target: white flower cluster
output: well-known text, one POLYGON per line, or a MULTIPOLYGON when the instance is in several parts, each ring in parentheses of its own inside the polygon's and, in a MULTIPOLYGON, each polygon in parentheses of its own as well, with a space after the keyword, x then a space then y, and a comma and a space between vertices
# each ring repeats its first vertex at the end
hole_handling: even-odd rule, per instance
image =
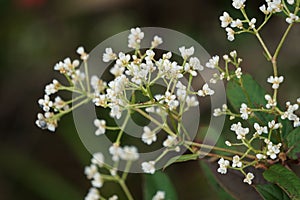
MULTIPOLYGON (((103 198, 100 194, 99 189, 102 188, 105 181, 113 181, 118 182, 119 180, 119 176, 116 169, 111 167, 106 164, 104 158, 103 153, 99 152, 94 154, 91 160, 91 164, 90 166, 86 166, 84 172, 88 179, 91 180, 92 187, 85 198, 87 200, 97 200, 103 198), (99 171, 100 168, 104 168, 110 172, 110 174, 104 174, 99 171)), ((109 148, 109 151, 112 156, 112 160, 117 163, 120 159, 124 160, 128 162, 136 161, 139 157, 139 155, 136 147, 132 146, 129 146, 119 147, 116 143, 109 148)), ((107 198, 113 200, 117 200, 118 198, 117 194, 112 196, 113 197, 107 198)))
MULTIPOLYGON (((182 64, 172 61, 172 52, 164 53, 161 58, 156 59, 156 53, 154 49, 164 41, 158 36, 154 36, 151 47, 143 53, 139 48, 144 35, 140 28, 131 29, 131 33, 128 37, 128 47, 135 49, 135 55, 127 54, 123 52, 115 53, 112 48, 106 48, 102 58, 104 62, 109 62, 113 61, 114 65, 109 72, 114 75, 114 79, 107 83, 103 81, 98 77, 94 75, 91 79, 91 85, 93 89, 93 101, 96 106, 106 107, 110 108, 110 116, 117 119, 121 118, 122 114, 124 110, 137 109, 141 106, 146 109, 145 115, 152 113, 157 115, 164 120, 168 112, 180 116, 190 108, 199 105, 196 94, 200 97, 210 96, 214 94, 214 90, 210 88, 208 83, 204 83, 201 89, 195 92, 191 90, 190 85, 184 85, 181 80, 184 76, 189 77, 190 82, 198 73, 204 69, 199 59, 193 56, 194 52, 194 47, 180 47, 179 51, 183 61, 182 64), (136 91, 140 91, 150 100, 139 104, 132 102, 131 96, 126 95, 130 92, 133 93, 136 91), (158 94, 151 89, 157 81, 161 81, 166 84, 164 92, 158 94)), ((149 126, 145 126, 141 135, 141 141, 149 145, 157 141, 157 128, 151 130, 149 126)), ((181 151, 178 145, 180 137, 171 134, 167 136, 162 145, 168 150, 181 151)), ((106 129, 110 129, 105 120, 95 119, 94 124, 97 129, 95 135, 101 135, 105 133, 106 129)), ((147 173, 155 173, 155 161, 150 161, 142 163, 142 169, 147 173)), ((113 155, 113 160, 118 160, 120 156, 119 147, 111 147, 110 151, 113 155)), ((207 68, 213 68, 206 64, 207 68)))
MULTIPOLYGON (((232 5, 234 8, 242 11, 244 18, 245 19, 233 19, 227 12, 223 12, 223 15, 219 17, 219 18, 221 22, 221 27, 226 29, 227 34, 227 38, 229 41, 233 41, 235 39, 235 35, 238 34, 245 32, 252 32, 252 31, 256 32, 256 18, 253 18, 249 19, 243 11, 244 11, 245 5, 246 0, 233 0, 232 5)), ((266 6, 265 4, 259 7, 260 11, 262 12, 269 17, 270 16, 275 13, 283 12, 287 15, 286 22, 290 24, 297 22, 300 22, 299 17, 298 15, 297 17, 297 11, 298 11, 295 7, 295 13, 289 10, 287 6, 285 6, 285 4, 284 0, 266 0, 266 6)), ((293 5, 295 4, 294 1, 288 0, 287 1, 288 4, 293 5)))
POLYGON ((300 126, 300 122, 299 118, 295 113, 299 108, 299 103, 297 104, 291 104, 290 102, 286 102, 286 105, 287 109, 281 116, 282 119, 286 119, 286 118, 291 121, 293 121, 293 123, 294 127, 298 127, 300 126))
POLYGON ((252 184, 252 179, 253 181, 254 177, 253 173, 250 173, 250 172, 246 174, 243 169, 243 163, 241 162, 241 158, 237 155, 236 155, 232 157, 232 163, 230 167, 230 161, 228 160, 223 159, 225 158, 220 158, 218 162, 219 166, 219 169, 218 167, 217 171, 222 174, 226 174, 228 168, 232 169, 236 169, 242 171, 242 172, 245 176, 243 182, 250 184, 248 185, 252 184))
POLYGON ((212 75, 214 76, 210 79, 210 83, 211 83, 215 84, 218 80, 222 80, 226 79, 228 81, 234 78, 240 79, 242 76, 242 70, 240 66, 242 59, 237 57, 237 53, 236 50, 234 50, 230 52, 229 55, 223 55, 223 59, 225 62, 225 69, 222 69, 219 64, 219 61, 220 59, 218 55, 213 56, 205 65, 207 68, 216 69, 220 72, 220 74, 216 73, 212 75), (235 70, 233 74, 230 70, 229 72, 229 66, 231 66, 235 67, 235 70))
MULTIPOLYGON (((289 9, 285 4, 284 0, 266 0, 266 6, 265 4, 259 7, 260 11, 264 13, 266 15, 270 15, 270 14, 283 12, 287 15, 286 22, 290 24, 294 23, 295 22, 300 22, 299 17, 298 15, 297 17, 297 13, 294 13, 291 11, 289 9)), ((293 0, 287 0, 287 3, 291 5, 295 5, 295 1, 293 0)))
MULTIPOLYGON (((68 87, 64 86, 55 79, 49 84, 45 86, 44 90, 45 94, 43 99, 39 99, 38 102, 42 109, 46 113, 38 113, 36 123, 37 126, 43 129, 47 129, 54 132, 56 128, 61 115, 68 112, 73 110, 68 107, 71 102, 65 102, 60 96, 56 96, 52 101, 50 95, 56 94, 60 90, 71 90, 72 86, 76 84, 81 83, 81 85, 86 75, 76 68, 80 65, 78 60, 71 61, 70 57, 65 59, 55 64, 54 69, 56 71, 58 71, 66 77, 71 87, 68 87)), ((78 47, 77 52, 81 57, 82 60, 85 61, 88 59, 88 54, 85 52, 83 47, 78 47)))

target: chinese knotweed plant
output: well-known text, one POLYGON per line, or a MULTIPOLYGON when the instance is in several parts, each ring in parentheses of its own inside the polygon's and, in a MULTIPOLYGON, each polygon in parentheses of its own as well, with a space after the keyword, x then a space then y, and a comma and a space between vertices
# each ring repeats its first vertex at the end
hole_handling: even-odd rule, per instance
MULTIPOLYGON (((118 199, 117 195, 107 198, 102 195, 99 190, 105 182, 111 181, 119 184, 128 199, 134 199, 125 182, 132 163, 139 159, 138 147, 121 144, 122 138, 126 136, 124 130, 132 113, 138 113, 155 124, 156 128, 152 129, 148 126, 144 126, 141 135, 141 141, 150 146, 157 141, 157 135, 162 131, 167 134, 161 145, 165 148, 162 154, 154 160, 142 162, 140 167, 145 173, 154 174, 156 170, 155 165, 169 152, 179 152, 183 146, 189 151, 184 160, 190 160, 204 154, 198 149, 203 148, 212 148, 213 153, 209 153, 205 156, 219 158, 217 171, 222 174, 226 174, 228 169, 237 170, 244 174, 244 183, 252 184, 255 175, 248 171, 249 167, 268 169, 271 165, 289 160, 296 160, 295 142, 288 136, 300 126, 299 118, 295 112, 299 109, 300 97, 296 103, 286 102, 286 109, 282 109, 277 103, 279 86, 284 80, 283 76, 278 75, 277 64, 277 58, 280 50, 292 26, 300 21, 298 14, 300 1, 266 0, 266 5, 262 5, 259 9, 265 14, 265 20, 257 27, 255 18, 249 18, 245 9, 245 0, 233 0, 232 4, 234 8, 241 11, 243 19, 234 19, 226 12, 220 17, 221 25, 227 32, 228 40, 233 41, 238 33, 251 33, 256 37, 262 46, 267 59, 273 68, 273 74, 266 81, 272 84, 272 94, 259 90, 260 94, 251 94, 251 85, 256 84, 250 76, 242 74, 241 65, 242 59, 237 56, 237 52, 233 51, 228 55, 223 56, 224 66, 220 65, 219 56, 214 56, 206 63, 205 67, 218 70, 220 74, 214 74, 209 83, 205 83, 199 91, 193 91, 191 85, 193 80, 204 68, 197 57, 193 57, 194 47, 180 47, 182 62, 174 61, 172 53, 168 52, 159 57, 155 50, 164 40, 156 35, 151 42, 151 48, 145 50, 140 48, 140 44, 145 35, 140 28, 133 28, 128 38, 128 47, 133 49, 133 53, 127 54, 122 52, 116 53, 109 47, 105 49, 102 58, 105 63, 114 62, 110 72, 114 77, 112 81, 106 82, 96 75, 90 76, 87 62, 89 55, 82 46, 77 49, 84 66, 84 71, 79 70, 79 61, 67 58, 55 65, 54 70, 59 71, 66 79, 69 84, 65 85, 54 79, 50 84, 46 85, 44 98, 38 101, 44 112, 38 114, 36 123, 39 128, 55 131, 61 117, 86 103, 91 102, 98 107, 109 108, 111 118, 120 119, 123 114, 125 118, 121 126, 110 126, 105 119, 95 119, 93 123, 96 127, 95 135, 99 136, 105 134, 109 130, 117 131, 117 138, 109 149, 114 164, 111 166, 105 163, 105 158, 101 152, 95 153, 91 161, 91 165, 85 168, 85 173, 91 181, 92 186, 85 199, 89 200, 104 199, 118 199), (236 122, 232 124, 230 130, 236 134, 236 141, 226 141, 227 148, 215 147, 193 141, 182 121, 185 112, 199 105, 198 98, 212 95, 216 92, 208 86, 222 80, 228 81, 228 97, 233 109, 224 104, 222 108, 216 108, 213 116, 227 115, 236 122), (282 13, 285 17, 288 26, 277 47, 272 55, 260 34, 261 30, 275 13, 282 13), (77 93, 78 97, 65 101, 57 95, 54 100, 49 97, 59 91, 67 91, 77 93), (159 82, 164 84, 164 92, 160 93, 154 92, 153 87, 159 82), (123 173, 117 170, 121 160, 126 162, 126 168, 123 173), (142 101, 135 99, 135 95, 138 90, 147 99, 142 101), (186 85, 180 80, 185 77, 189 80, 186 85), (244 147, 237 150, 231 148, 240 146, 244 147), (221 152, 227 152, 226 156, 221 152), (241 93, 236 97, 236 93, 241 93)), ((167 194, 163 191, 158 191, 152 199, 164 199, 167 194)))

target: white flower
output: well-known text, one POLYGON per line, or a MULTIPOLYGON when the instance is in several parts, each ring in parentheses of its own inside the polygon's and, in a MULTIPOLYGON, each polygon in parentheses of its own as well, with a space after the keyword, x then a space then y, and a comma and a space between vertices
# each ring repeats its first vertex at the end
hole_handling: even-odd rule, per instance
POLYGON ((292 13, 290 13, 288 18, 286 18, 286 22, 290 24, 294 23, 294 22, 299 20, 299 16, 296 15, 292 13))
POLYGON ((242 72, 240 67, 239 67, 235 70, 235 74, 238 79, 240 79, 242 75, 242 72))
POLYGON ((250 186, 252 183, 252 179, 253 181, 254 177, 253 173, 247 173, 247 174, 244 180, 242 181, 249 184, 250 186))
POLYGON ((67 105, 66 102, 62 100, 60 96, 56 96, 53 104, 54 106, 54 110, 57 111, 62 110, 60 109, 67 110, 69 109, 68 103, 67 105))
POLYGON ((37 116, 37 120, 35 122, 38 127, 42 129, 48 129, 50 131, 54 132, 57 126, 57 120, 55 119, 49 119, 55 114, 48 112, 47 112, 43 115, 42 113, 38 113, 37 116))
POLYGON ((223 12, 223 15, 219 17, 219 18, 221 22, 221 27, 225 28, 232 22, 232 18, 230 16, 227 12, 223 12))
POLYGON ((265 5, 263 5, 259 7, 260 11, 264 13, 266 15, 270 13, 267 9, 265 5))
POLYGON ((163 142, 163 146, 166 147, 172 147, 177 144, 178 140, 177 142, 177 136, 174 136, 168 135, 167 139, 163 142))
POLYGON ((213 115, 216 116, 220 116, 227 111, 228 108, 226 104, 223 104, 222 106, 222 110, 219 108, 214 109, 214 111, 213 115))
POLYGON ((232 166, 232 167, 236 168, 235 167, 239 168, 242 167, 242 162, 240 161, 240 157, 237 155, 235 155, 234 157, 233 155, 232 166))
POLYGON ((185 72, 187 72, 191 74, 193 76, 197 76, 197 72, 193 69, 193 65, 192 67, 189 63, 185 63, 184 68, 185 72))
POLYGON ((144 33, 142 32, 140 28, 136 27, 138 28, 133 28, 132 27, 131 32, 128 37, 128 46, 129 48, 133 48, 134 49, 139 48, 141 41, 144 37, 144 33))
POLYGON ((162 57, 165 61, 165 59, 170 59, 172 56, 172 52, 167 52, 165 55, 164 53, 162 57))
POLYGON ((236 133, 237 137, 238 140, 243 139, 245 139, 246 134, 250 133, 249 132, 249 128, 243 128, 240 122, 236 123, 238 124, 232 124, 231 129, 233 131, 236 133))
POLYGON ((225 144, 228 146, 232 146, 231 142, 227 141, 225 141, 225 144))
POLYGON ((96 106, 100 106, 105 107, 105 106, 107 103, 107 96, 105 95, 96 95, 94 99, 93 98, 93 102, 96 106))
POLYGON ((300 125, 300 118, 299 117, 295 119, 293 125, 295 127, 299 127, 300 125))
POLYGON ((90 82, 92 83, 90 83, 96 94, 97 93, 104 91, 105 87, 106 89, 107 83, 98 78, 98 76, 94 75, 92 77, 91 75, 91 80, 90 82))
POLYGON ((202 97, 206 96, 210 96, 214 94, 214 91, 211 89, 209 87, 207 83, 205 83, 202 88, 202 90, 200 90, 197 92, 198 96, 204 96, 202 97))
POLYGON ((261 160, 262 159, 266 159, 266 156, 262 154, 256 154, 257 159, 261 160))
POLYGON ((89 166, 86 166, 84 172, 88 179, 92 179, 97 172, 98 174, 98 170, 96 166, 96 165, 93 164, 89 166))
POLYGON ((224 61, 229 62, 229 60, 230 60, 228 55, 226 54, 224 55, 223 56, 224 61))
POLYGON ((277 123, 273 120, 270 122, 268 122, 268 126, 269 128, 274 130, 279 128, 280 126, 281 128, 281 123, 277 123))
POLYGON ((270 1, 268 0, 267 3, 267 10, 269 13, 273 13, 280 12, 283 10, 283 5, 281 1, 282 0, 274 0, 270 1))
POLYGON ((110 197, 109 196, 108 200, 118 200, 118 196, 116 195, 114 195, 110 197))
POLYGON ((186 101, 187 107, 194 107, 199 105, 199 103, 196 98, 195 96, 187 96, 186 101))
POLYGON ((98 200, 100 199, 100 195, 99 191, 95 188, 90 188, 89 191, 84 200, 98 200))
POLYGON ((120 66, 126 67, 129 63, 130 59, 130 55, 129 54, 125 54, 122 52, 120 52, 118 56, 118 59, 116 60, 116 64, 120 66))
POLYGON ((168 91, 165 92, 165 97, 164 101, 168 104, 170 110, 176 109, 176 108, 179 104, 179 103, 176 99, 176 95, 173 94, 168 91))
POLYGON ((115 168, 113 168, 109 170, 111 175, 112 176, 116 176, 117 174, 117 169, 115 168))
POLYGON ((154 48, 155 48, 159 45, 163 43, 163 42, 162 38, 158 36, 154 36, 154 38, 152 42, 151 43, 151 47, 154 48))
POLYGON ((217 67, 218 67, 219 61, 219 56, 217 55, 215 56, 214 56, 210 59, 209 60, 206 64, 205 66, 209 68, 213 69, 217 67))
POLYGON ((287 2, 291 5, 293 5, 295 1, 293 0, 287 0, 287 2))
POLYGON ((220 108, 216 108, 215 110, 214 108, 214 113, 213 114, 215 117, 220 116, 223 114, 223 113, 220 108))
POLYGON ((116 162, 117 161, 119 161, 120 156, 122 153, 122 149, 115 143, 109 148, 109 152, 112 156, 112 160, 116 162))
POLYGON ((287 109, 281 117, 282 119, 286 119, 287 118, 292 121, 294 121, 297 117, 297 115, 293 113, 299 109, 299 105, 297 104, 291 104, 290 102, 286 102, 286 105, 287 109))
POLYGON ((232 5, 234 8, 239 9, 243 8, 245 5, 243 4, 247 1, 245 0, 233 0, 232 5))
POLYGON ((112 48, 107 48, 105 49, 105 53, 103 53, 102 61, 103 60, 105 62, 109 62, 116 59, 117 57, 117 55, 113 52, 112 48))
POLYGON ((89 55, 87 54, 82 46, 78 47, 76 51, 81 57, 80 58, 85 61, 88 59, 89 55))
POLYGON ((153 143, 151 142, 155 142, 157 139, 156 133, 153 130, 152 132, 148 126, 145 126, 143 129, 144 131, 142 135, 142 141, 147 144, 149 145, 153 143))
POLYGON ((230 164, 228 160, 224 160, 224 158, 220 158, 219 162, 218 160, 219 168, 217 169, 217 173, 218 172, 222 174, 226 174, 227 172, 227 168, 229 165, 230 164))
POLYGON ((121 113, 122 115, 121 109, 119 105, 113 104, 111 107, 110 116, 113 118, 115 118, 120 119, 121 117, 121 113))
POLYGON ((288 118, 289 119, 287 120, 294 121, 294 127, 298 127, 299 125, 299 118, 294 112, 298 110, 299 109, 299 105, 297 104, 291 104, 290 102, 286 102, 286 104, 287 110, 283 113, 285 114, 281 115, 281 118, 284 119, 288 118))
POLYGON ((155 172, 155 161, 150 161, 148 162, 144 162, 141 164, 142 168, 142 169, 145 173, 154 174, 155 172))
POLYGON ((39 99, 38 102, 39 104, 45 112, 51 111, 50 110, 53 106, 53 102, 51 101, 49 96, 48 95, 44 95, 44 99, 39 99))
POLYGON ((139 158, 139 154, 137 148, 133 146, 124 146, 120 155, 121 159, 128 161, 134 161, 138 159, 139 158))
POLYGON ((92 163, 98 165, 100 167, 102 167, 104 163, 104 157, 102 153, 100 152, 96 152, 98 153, 94 153, 92 158, 91 161, 92 163))
POLYGON ((237 20, 233 20, 231 23, 231 27, 233 28, 238 27, 236 28, 242 29, 243 28, 243 24, 241 20, 240 19, 235 19, 237 20))
POLYGON ((247 107, 248 106, 244 103, 242 103, 241 106, 240 110, 241 116, 242 119, 247 120, 249 116, 251 113, 251 109, 247 107))
POLYGON ((95 119, 94 121, 94 125, 98 128, 95 133, 95 135, 99 136, 100 135, 101 135, 105 133, 106 121, 104 120, 95 119))
POLYGON ((268 131, 267 126, 261 126, 257 123, 254 123, 254 127, 256 131, 257 134, 260 135, 263 133, 268 133, 268 131))
POLYGON ((256 19, 254 18, 252 18, 249 23, 249 27, 253 29, 255 28, 256 19))
POLYGON ((273 84, 272 87, 273 89, 277 89, 279 88, 279 84, 283 82, 284 78, 283 76, 278 77, 276 76, 277 77, 270 76, 267 80, 268 83, 272 83, 273 84))
POLYGON ((194 47, 193 46, 187 49, 186 48, 185 46, 181 47, 180 46, 179 50, 183 59, 186 59, 194 54, 194 47))
POLYGON ((232 41, 236 38, 234 37, 235 31, 234 30, 228 27, 225 29, 227 33, 227 39, 230 41, 232 41))
POLYGON ((266 100, 268 101, 266 105, 266 108, 270 109, 271 107, 275 107, 277 104, 278 103, 274 100, 273 99, 270 95, 266 94, 265 97, 266 100))
POLYGON ((153 196, 152 200, 164 200, 165 198, 165 192, 163 191, 157 191, 157 193, 153 196))
POLYGON ((195 70, 202 71, 204 69, 200 62, 200 60, 196 57, 191 57, 189 61, 189 65, 195 70))
POLYGON ((79 81, 82 80, 84 80, 85 76, 85 74, 79 70, 76 70, 74 74, 73 72, 71 76, 72 80, 73 84, 74 84, 79 81))
POLYGON ((100 188, 103 186, 103 180, 101 175, 98 171, 93 177, 93 180, 91 182, 93 187, 100 188))
POLYGON ((187 93, 186 88, 185 84, 184 86, 179 80, 176 85, 177 90, 176 93, 177 96, 180 101, 184 101, 187 93))
POLYGON ((47 95, 55 94, 58 90, 60 86, 60 83, 55 79, 53 79, 52 83, 49 84, 45 86, 45 90, 44 90, 47 95))
POLYGON ((272 145, 274 144, 270 141, 265 142, 267 143, 267 149, 268 147, 267 154, 269 157, 270 155, 270 158, 274 160, 275 159, 277 158, 277 154, 281 153, 280 152, 280 148, 282 144, 280 143, 276 144, 278 145, 272 145))

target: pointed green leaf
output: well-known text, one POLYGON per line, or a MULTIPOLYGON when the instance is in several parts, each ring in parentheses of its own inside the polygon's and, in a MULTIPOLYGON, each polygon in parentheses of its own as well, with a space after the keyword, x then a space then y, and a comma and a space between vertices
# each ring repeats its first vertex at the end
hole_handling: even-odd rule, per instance
POLYGON ((280 188, 277 185, 273 184, 263 184, 261 185, 256 185, 255 187, 256 189, 259 193, 264 199, 265 200, 290 200, 290 199, 286 193, 280 188))
POLYGON ((298 159, 297 153, 298 155, 300 152, 300 127, 298 127, 288 134, 287 133, 286 140, 289 150, 288 156, 293 159, 298 159))
POLYGON ((164 191, 166 195, 165 198, 166 196, 165 200, 178 200, 177 195, 172 183, 167 174, 160 171, 156 171, 154 175, 146 174, 144 175, 145 179, 144 192, 144 199, 147 200, 152 200, 152 198, 156 193, 158 191, 164 191))
POLYGON ((277 164, 272 166, 267 170, 263 173, 264 178, 268 181, 276 184, 286 192, 291 199, 295 200, 299 200, 300 198, 300 179, 296 174, 279 164, 277 164))
POLYGON ((164 169, 174 163, 183 162, 189 161, 191 160, 195 160, 200 156, 196 154, 185 154, 187 155, 182 155, 173 157, 164 165, 164 169))
MULTIPOLYGON (((239 83, 239 80, 235 79, 232 80, 228 82, 226 92, 227 92, 227 96, 231 104, 238 113, 242 103, 246 103, 249 107, 254 108, 258 108, 263 107, 266 103, 266 101, 264 97, 267 93, 250 75, 246 74, 241 77, 242 84, 239 83)), ((273 119, 272 115, 264 113, 255 112, 255 116, 264 124, 273 119)), ((249 122, 254 123, 253 119, 252 118, 249 122)))

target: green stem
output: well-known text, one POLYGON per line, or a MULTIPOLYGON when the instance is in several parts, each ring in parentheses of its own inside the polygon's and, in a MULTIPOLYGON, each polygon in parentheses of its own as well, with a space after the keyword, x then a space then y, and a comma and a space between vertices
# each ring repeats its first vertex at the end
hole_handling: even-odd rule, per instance
POLYGON ((162 124, 158 121, 146 113, 142 111, 143 110, 137 108, 133 108, 134 111, 136 111, 148 119, 153 122, 160 127, 165 131, 171 135, 173 136, 177 136, 176 135, 169 127, 164 125, 166 123, 162 124))
POLYGON ((130 110, 128 110, 127 113, 126 117, 118 134, 118 136, 115 143, 118 144, 120 144, 120 141, 122 136, 124 132, 124 130, 130 117, 130 110))
POLYGON ((276 60, 280 51, 285 40, 287 36, 293 25, 293 23, 289 24, 289 25, 281 39, 274 54, 272 62, 273 61, 277 62, 276 61, 276 60))
POLYGON ((124 172, 123 171, 122 178, 121 178, 124 182, 126 180, 128 173, 129 170, 131 166, 132 162, 131 161, 127 161, 124 172))
POLYGON ((128 199, 129 200, 134 200, 134 199, 125 183, 124 180, 120 179, 119 182, 119 183, 125 194, 128 199))
MULTIPOLYGON (((239 155, 243 156, 244 154, 244 153, 237 151, 229 149, 227 149, 219 147, 203 144, 187 141, 185 143, 192 146, 195 146, 203 148, 212 149, 218 151, 226 152, 239 155)), ((246 156, 246 157, 251 159, 255 159, 255 156, 249 155, 246 156)))
POLYGON ((90 92, 89 76, 87 61, 85 59, 84 63, 85 73, 86 81, 86 85, 88 93, 90 92))

